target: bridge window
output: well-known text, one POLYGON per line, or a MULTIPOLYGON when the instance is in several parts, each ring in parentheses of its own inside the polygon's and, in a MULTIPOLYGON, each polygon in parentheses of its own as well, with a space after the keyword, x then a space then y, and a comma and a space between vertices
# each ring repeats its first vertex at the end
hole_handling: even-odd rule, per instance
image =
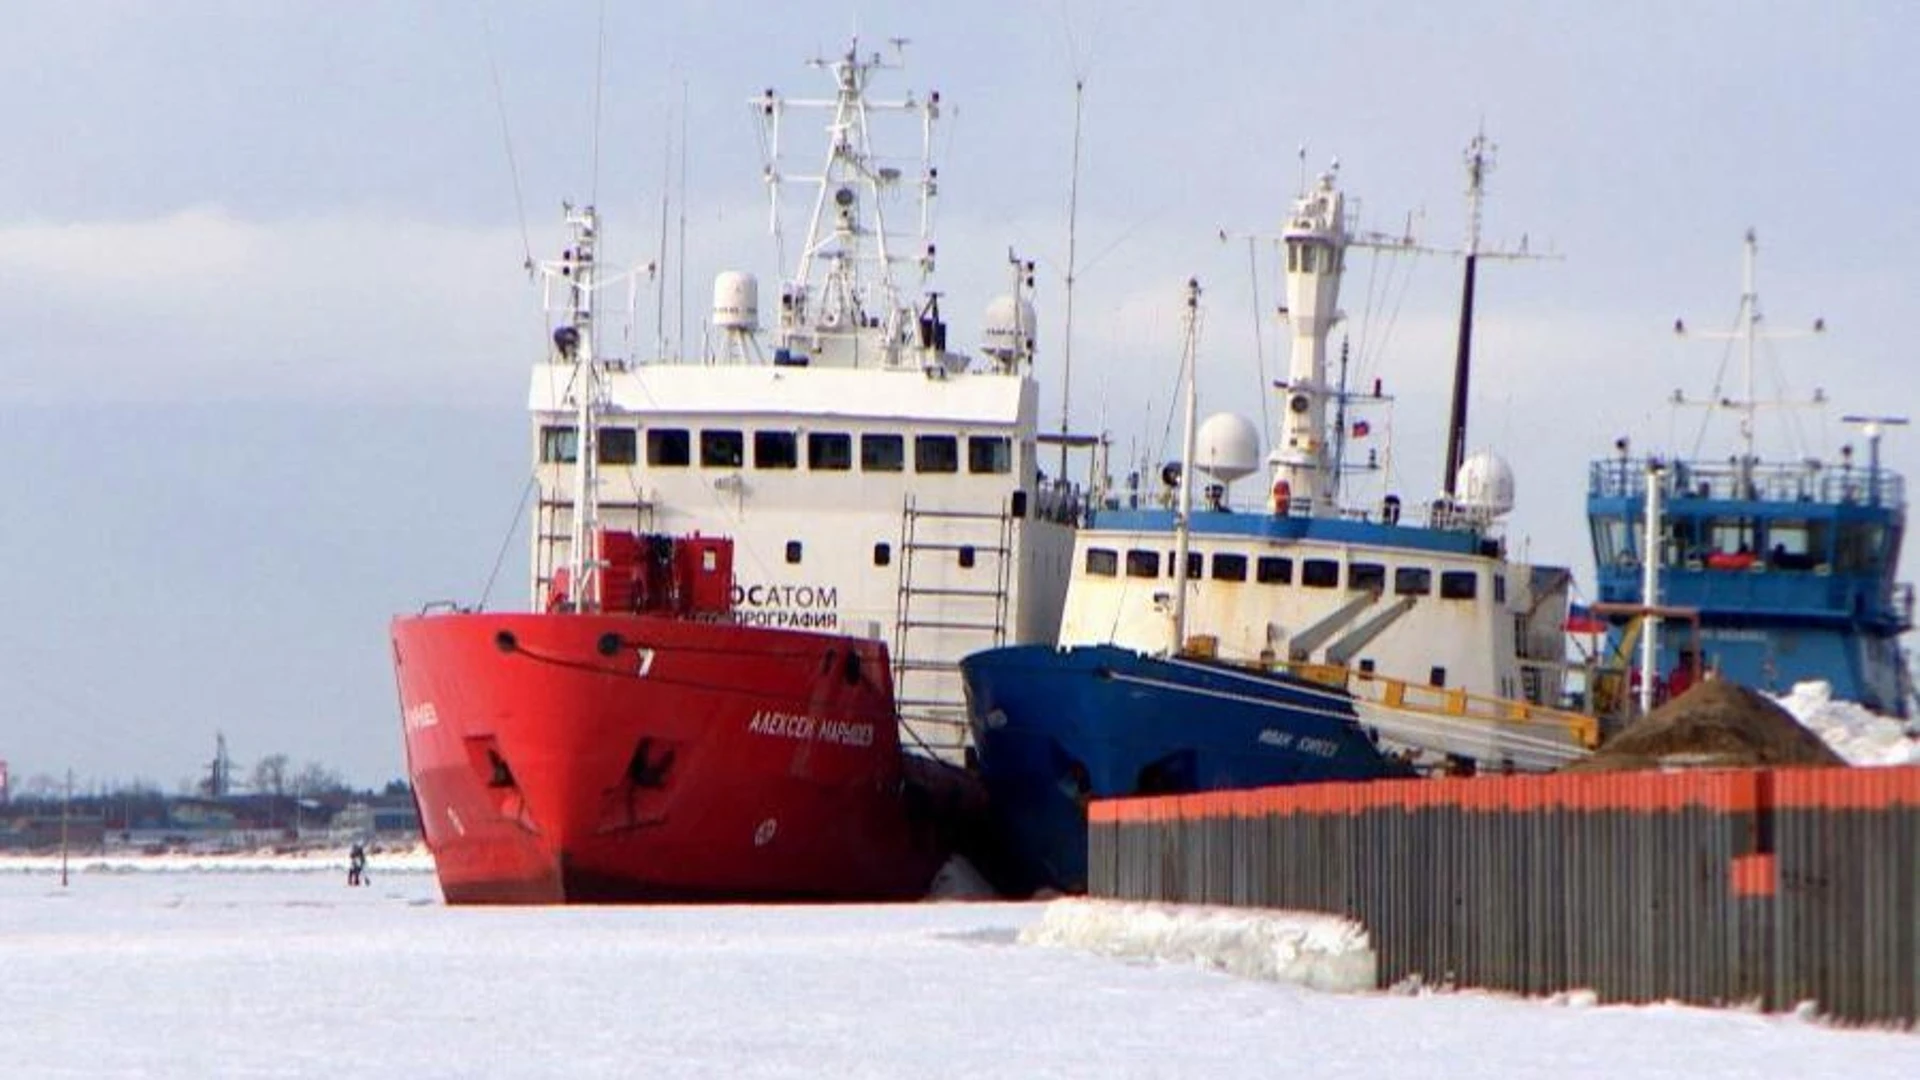
POLYGON ((1290 584, 1293 579, 1293 563, 1291 558, 1278 556, 1260 556, 1256 563, 1256 581, 1263 584, 1290 584))
POLYGON ((599 429, 597 449, 598 463, 608 465, 634 465, 637 461, 637 431, 630 427, 609 427, 599 429))
POLYGON ((862 471, 885 472, 900 472, 904 470, 904 438, 899 435, 866 434, 860 437, 862 471))
POLYGON ((1334 588, 1339 584, 1340 565, 1337 560, 1325 559, 1307 559, 1302 561, 1301 570, 1301 584, 1306 587, 1319 588, 1334 588))
POLYGON ((1348 588, 1354 591, 1368 591, 1385 592, 1386 570, 1382 564, 1374 563, 1354 563, 1349 565, 1348 588))
POLYGON ((1231 581, 1245 581, 1247 577, 1248 561, 1246 554, 1216 553, 1212 559, 1212 578, 1216 580, 1231 581))
POLYGON ((577 447, 576 428, 570 425, 563 426, 549 425, 540 428, 540 460, 545 463, 574 463, 577 459, 577 447))
POLYGON ((1882 563, 1883 530, 1880 526, 1863 523, 1845 523, 1838 526, 1836 559, 1838 571, 1849 573, 1879 572, 1882 563))
POLYGON ((1709 523, 1710 548, 1709 557, 1713 555, 1753 555, 1757 545, 1757 540, 1754 519, 1745 517, 1711 519, 1709 523))
POLYGON ((1441 575, 1440 588, 1440 596, 1444 599, 1472 600, 1476 598, 1478 577, 1475 571, 1443 571, 1441 575))
POLYGON ((968 469, 970 473, 983 474, 1006 474, 1012 471, 1010 438, 1002 436, 971 436, 968 440, 968 469))
POLYGON ((1118 573, 1118 553, 1111 549, 1091 548, 1086 551, 1085 562, 1085 572, 1092 575, 1113 577, 1118 573))
MULTIPOLYGON (((1203 554, 1196 552, 1189 552, 1187 578, 1191 580, 1202 576, 1203 554)), ((1170 550, 1166 555, 1166 564, 1168 576, 1173 576, 1177 573, 1178 564, 1176 554, 1170 550)))
POLYGON ((1432 593, 1432 570, 1424 567, 1398 567, 1394 573, 1394 591, 1396 595, 1426 596, 1432 593))
POLYGON ((1633 539, 1626 520, 1621 517, 1602 517, 1594 520, 1592 526, 1596 563, 1601 568, 1635 566, 1638 561, 1633 539))
POLYGON ((1683 566, 1689 569, 1700 569, 1704 563, 1705 553, 1700 522, 1690 517, 1674 517, 1669 519, 1668 528, 1669 544, 1663 558, 1663 564, 1683 566))
POLYGON ((647 459, 649 465, 657 467, 684 467, 691 463, 689 432, 685 429, 648 429, 646 435, 647 459))
POLYGON ((744 439, 740 430, 701 430, 700 435, 700 464, 705 467, 739 467, 743 464, 744 452, 744 439))
POLYGON ((807 440, 808 464, 810 469, 826 471, 846 471, 852 468, 852 448, 851 435, 844 433, 809 433, 807 440))
POLYGON ((797 438, 794 433, 786 431, 756 431, 753 436, 754 464, 757 469, 795 469, 798 464, 797 438))
POLYGON ((958 471, 958 441, 956 437, 944 435, 923 435, 915 437, 915 472, 920 473, 954 473, 958 471))
POLYGON ((1136 549, 1127 551, 1126 562, 1126 572, 1128 577, 1145 578, 1155 578, 1159 577, 1160 560, 1157 552, 1136 549))
POLYGON ((1767 528, 1768 562, 1773 568, 1791 570, 1812 570, 1825 562, 1827 543, 1827 528, 1825 523, 1802 520, 1777 520, 1769 523, 1767 528))

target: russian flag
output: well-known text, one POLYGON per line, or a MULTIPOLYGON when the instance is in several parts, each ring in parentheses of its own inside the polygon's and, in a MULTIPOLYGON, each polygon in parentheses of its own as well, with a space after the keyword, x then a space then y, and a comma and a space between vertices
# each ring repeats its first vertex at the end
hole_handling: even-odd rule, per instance
POLYGON ((1593 614, 1590 608, 1586 605, 1575 603, 1570 606, 1564 628, 1567 633, 1600 634, 1607 632, 1609 625, 1605 620, 1593 614))

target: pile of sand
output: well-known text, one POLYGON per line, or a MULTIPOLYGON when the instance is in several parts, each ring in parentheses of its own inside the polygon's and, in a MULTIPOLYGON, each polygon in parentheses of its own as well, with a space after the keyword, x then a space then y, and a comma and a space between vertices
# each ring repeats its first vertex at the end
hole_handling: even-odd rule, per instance
POLYGON ((1567 766, 1565 771, 1610 771, 1621 770, 1847 764, 1820 737, 1800 724, 1791 713, 1761 694, 1725 680, 1706 679, 1615 735, 1590 757, 1567 766))

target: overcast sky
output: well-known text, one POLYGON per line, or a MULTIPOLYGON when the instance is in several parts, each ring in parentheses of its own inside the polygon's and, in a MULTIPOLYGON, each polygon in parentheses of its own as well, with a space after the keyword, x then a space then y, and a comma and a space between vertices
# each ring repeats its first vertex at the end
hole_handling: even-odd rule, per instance
MULTIPOLYGON (((1671 322, 1724 329, 1738 307, 1742 231, 1759 229, 1761 304, 1776 329, 1827 321, 1827 335, 1765 348, 1762 387, 1832 397, 1832 414, 1791 413, 1800 441, 1769 448, 1831 459, 1850 436, 1842 412, 1916 412, 1910 314, 1920 282, 1912 129, 1920 10, 1899 3, 1326 4, 1181 3, 623 4, 595 5, 197 2, 18 4, 0 34, 0 80, 12 105, 0 135, 0 452, 14 479, 0 525, 0 752, 19 784, 72 768, 84 783, 144 778, 171 790, 200 773, 222 730, 241 769, 274 752, 374 785, 403 774, 386 620, 434 599, 524 601, 525 370, 540 354, 544 323, 521 262, 558 247, 560 199, 598 200, 614 262, 658 256, 663 184, 686 221, 685 260, 669 244, 667 333, 697 333, 715 271, 737 267, 777 280, 748 98, 771 86, 799 96, 824 92, 804 61, 863 38, 909 37, 908 68, 890 87, 942 91, 940 275, 956 340, 972 343, 1011 249, 1041 262, 1043 413, 1058 422, 1075 78, 1085 79, 1073 347, 1073 427, 1111 431, 1120 450, 1164 460, 1185 279, 1206 287, 1202 408, 1257 412, 1261 381, 1285 370, 1278 328, 1257 318, 1246 236, 1273 234, 1303 174, 1335 159, 1366 229, 1412 230, 1427 246, 1458 247, 1464 230, 1462 149, 1481 124, 1500 149, 1485 208, 1484 243, 1563 256, 1483 268, 1470 443, 1508 456, 1520 488, 1508 534, 1534 558, 1592 572, 1583 519, 1585 463, 1627 434, 1643 449, 1691 449, 1697 413, 1677 424, 1663 402, 1674 388, 1707 393, 1726 355, 1719 345, 1675 340, 1671 322)), ((1389 264, 1355 254, 1344 296, 1359 374, 1396 393, 1385 484, 1409 499, 1436 491, 1458 295, 1459 261, 1441 255, 1389 264)), ((1887 459, 1912 472, 1920 433, 1895 434, 1887 459)), ((1255 242, 1261 306, 1272 306, 1271 257, 1255 242)))

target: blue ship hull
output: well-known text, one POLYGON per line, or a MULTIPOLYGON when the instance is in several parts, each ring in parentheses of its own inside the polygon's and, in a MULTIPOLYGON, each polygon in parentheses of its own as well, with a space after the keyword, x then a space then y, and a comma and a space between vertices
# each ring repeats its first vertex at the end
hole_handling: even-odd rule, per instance
POLYGON ((1067 892, 1085 891, 1087 876, 1087 799, 1219 790, 1325 781, 1370 779, 1406 773, 1405 766, 1385 756, 1357 721, 1352 700, 1339 691, 1282 675, 1262 674, 1199 661, 1156 658, 1112 646, 1053 647, 1028 645, 989 649, 961 661, 974 743, 1005 865, 989 869, 1003 888, 1016 894, 1046 888, 1067 892))

